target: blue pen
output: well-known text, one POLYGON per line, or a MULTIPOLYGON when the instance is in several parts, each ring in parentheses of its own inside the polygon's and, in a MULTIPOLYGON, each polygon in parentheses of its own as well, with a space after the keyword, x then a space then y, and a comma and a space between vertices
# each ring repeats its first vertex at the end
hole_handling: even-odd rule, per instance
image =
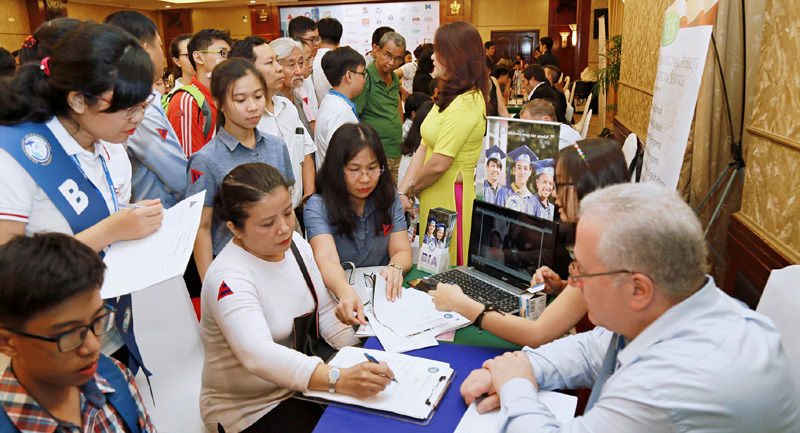
MULTIPOLYGON (((368 361, 375 364, 379 364, 379 361, 372 356, 367 353, 364 353, 365 356, 368 361)), ((394 382, 399 384, 399 382, 394 378, 390 379, 394 382)))

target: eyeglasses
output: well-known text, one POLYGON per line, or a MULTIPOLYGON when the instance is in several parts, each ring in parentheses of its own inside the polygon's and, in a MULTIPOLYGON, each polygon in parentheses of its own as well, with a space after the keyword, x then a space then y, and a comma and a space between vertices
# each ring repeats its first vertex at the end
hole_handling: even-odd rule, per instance
POLYGON ((365 171, 357 170, 346 170, 345 175, 351 179, 359 179, 366 174, 369 178, 374 179, 378 177, 384 173, 384 167, 374 169, 365 171))
POLYGON ((576 281, 583 278, 587 278, 601 276, 623 273, 633 274, 638 272, 627 270, 615 270, 601 273, 589 274, 581 274, 576 261, 570 263, 568 270, 569 272, 569 277, 574 281, 576 281))
POLYGON ((188 53, 181 53, 180 52, 179 57, 184 56, 186 56, 188 59, 188 53))
MULTIPOLYGON (((137 115, 140 109, 143 114, 144 114, 149 106, 153 103, 155 97, 154 94, 150 94, 144 103, 132 106, 122 110, 124 119, 130 119, 137 115)), ((112 104, 110 100, 104 98, 98 95, 92 96, 110 105, 112 104)))
POLYGON ((303 38, 299 37, 295 38, 297 40, 316 45, 320 43, 322 38, 318 36, 316 37, 303 38))
POLYGON ((219 55, 223 58, 227 58, 229 50, 225 49, 220 49, 218 50, 197 50, 197 52, 202 53, 215 53, 219 55))
POLYGON ((363 71, 361 72, 353 70, 348 71, 353 73, 362 75, 365 79, 367 77, 367 73, 363 71))
POLYGON ((114 327, 115 309, 111 306, 105 305, 106 312, 101 316, 93 320, 91 324, 77 327, 73 329, 59 334, 53 337, 34 334, 8 328, 2 328, 25 337, 37 339, 50 342, 57 342, 60 353, 65 353, 76 349, 83 345, 90 329, 95 336, 102 336, 111 331, 114 327))
POLYGON ((391 63, 399 63, 404 62, 404 56, 393 57, 391 53, 389 52, 383 52, 383 57, 386 62, 391 63))

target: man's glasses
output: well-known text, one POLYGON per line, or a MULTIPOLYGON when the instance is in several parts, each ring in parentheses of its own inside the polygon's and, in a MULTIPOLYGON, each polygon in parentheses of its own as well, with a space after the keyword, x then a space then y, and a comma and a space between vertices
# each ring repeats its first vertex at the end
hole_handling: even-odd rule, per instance
POLYGON ((106 312, 99 317, 93 320, 91 324, 77 327, 52 337, 34 334, 8 328, 2 328, 25 337, 51 342, 56 342, 60 352, 65 353, 76 349, 83 345, 90 329, 94 335, 99 337, 108 333, 114 328, 115 311, 113 307, 105 305, 106 312))
POLYGON ((367 73, 363 71, 361 72, 353 70, 348 71, 353 73, 362 75, 365 79, 367 77, 367 73))
POLYGON ((351 179, 359 179, 366 174, 370 179, 374 179, 378 177, 384 173, 384 167, 374 169, 365 171, 357 170, 346 170, 345 175, 351 179))
POLYGON ((394 64, 404 62, 404 56, 395 57, 394 58, 390 52, 383 52, 383 57, 386 62, 394 64))
POLYGON ((576 281, 583 278, 587 278, 614 274, 623 273, 633 274, 637 272, 633 271, 627 270, 615 270, 601 273, 589 274, 582 274, 578 267, 577 262, 574 261, 570 263, 568 270, 569 270, 569 277, 574 281, 576 281))
POLYGON ((181 53, 180 52, 179 57, 186 56, 188 59, 188 53, 181 53))
POLYGON ((313 37, 303 38, 299 37, 295 38, 297 40, 305 42, 305 43, 317 45, 321 42, 321 37, 317 36, 318 37, 313 37))
MULTIPOLYGON (((149 106, 153 103, 155 96, 154 94, 150 94, 144 103, 132 106, 125 109, 121 110, 125 119, 130 119, 137 115, 140 110, 144 114, 149 106)), ((110 105, 112 104, 110 100, 104 98, 98 95, 94 95, 94 97, 110 105)))
POLYGON ((219 55, 223 58, 227 58, 229 51, 226 49, 221 49, 217 50, 197 50, 197 52, 202 53, 215 53, 219 55))

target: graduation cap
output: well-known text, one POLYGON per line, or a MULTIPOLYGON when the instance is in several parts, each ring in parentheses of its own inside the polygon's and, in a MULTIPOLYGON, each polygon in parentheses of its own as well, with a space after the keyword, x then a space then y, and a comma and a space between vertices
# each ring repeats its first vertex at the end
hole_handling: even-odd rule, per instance
POLYGON ((508 156, 512 158, 515 163, 521 161, 526 162, 530 164, 533 162, 538 160, 538 158, 528 146, 523 145, 513 151, 508 153, 508 156))
POLYGON ((439 223, 441 224, 437 224, 436 229, 437 230, 441 229, 446 231, 446 226, 447 225, 439 223))
POLYGON ((506 155, 500 147, 496 145, 493 145, 493 146, 486 150, 485 154, 487 159, 487 161, 493 159, 501 160, 506 157, 506 155))
POLYGON ((536 172, 537 175, 542 174, 548 174, 554 176, 555 167, 555 163, 554 159, 550 158, 550 159, 539 160, 532 163, 532 167, 536 172))
POLYGON ((436 224, 439 222, 433 217, 429 217, 427 223, 429 226, 432 223, 436 224))

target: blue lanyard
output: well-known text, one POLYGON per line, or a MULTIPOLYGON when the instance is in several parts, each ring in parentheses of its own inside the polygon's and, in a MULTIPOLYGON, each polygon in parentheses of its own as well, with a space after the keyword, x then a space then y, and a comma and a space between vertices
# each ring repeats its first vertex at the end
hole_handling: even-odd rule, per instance
POLYGON ((351 100, 344 95, 339 92, 332 90, 334 89, 329 89, 329 93, 330 93, 339 97, 346 101, 351 108, 356 118, 360 121, 360 120, 357 113, 356 106, 351 100))
MULTIPOLYGON (((106 163, 103 157, 99 156, 103 170, 105 174, 110 193, 114 207, 114 210, 117 211, 120 209, 118 201, 117 196, 111 176, 106 163)), ((78 159, 76 155, 70 155, 74 163, 86 179, 92 184, 100 196, 102 197, 102 193, 98 187, 86 174, 82 168, 78 159)))

